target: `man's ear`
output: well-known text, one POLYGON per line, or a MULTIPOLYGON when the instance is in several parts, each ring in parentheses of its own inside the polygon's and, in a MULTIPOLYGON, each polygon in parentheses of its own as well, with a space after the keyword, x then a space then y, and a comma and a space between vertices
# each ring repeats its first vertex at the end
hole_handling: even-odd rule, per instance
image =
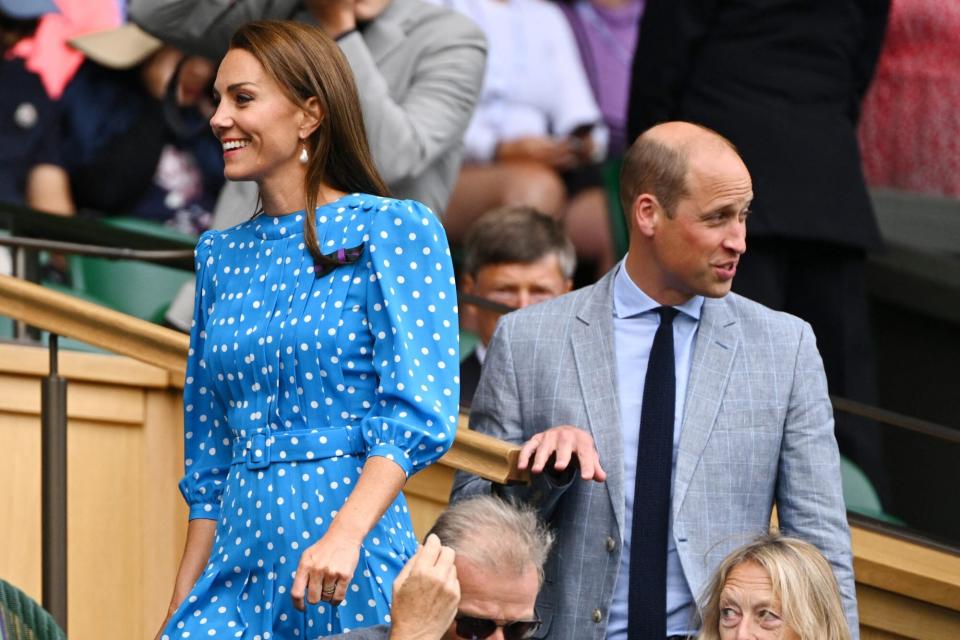
POLYGON ((302 110, 299 133, 301 140, 306 140, 319 126, 324 116, 317 97, 311 96, 306 102, 302 110))
POLYGON ((474 277, 470 274, 465 274, 461 279, 461 289, 462 293, 472 294, 475 286, 475 281, 474 277))
POLYGON ((663 211, 656 197, 651 194, 645 193, 640 195, 634 200, 631 212, 631 221, 636 232, 648 237, 652 237, 658 221, 659 215, 663 211))

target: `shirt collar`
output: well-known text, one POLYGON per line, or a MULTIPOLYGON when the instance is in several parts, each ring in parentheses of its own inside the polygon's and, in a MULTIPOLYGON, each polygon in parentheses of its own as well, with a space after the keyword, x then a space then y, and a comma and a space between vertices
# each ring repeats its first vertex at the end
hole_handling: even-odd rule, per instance
POLYGON ((487 348, 482 342, 478 341, 475 347, 475 354, 479 363, 483 365, 486 356, 487 348))
MULTIPOLYGON (((614 315, 618 318, 628 318, 637 316, 663 306, 650 297, 635 284, 627 272, 624 258, 617 267, 618 271, 615 276, 613 296, 614 300, 614 315)), ((674 305, 675 308, 698 322, 704 301, 704 297, 698 295, 679 305, 674 305)))

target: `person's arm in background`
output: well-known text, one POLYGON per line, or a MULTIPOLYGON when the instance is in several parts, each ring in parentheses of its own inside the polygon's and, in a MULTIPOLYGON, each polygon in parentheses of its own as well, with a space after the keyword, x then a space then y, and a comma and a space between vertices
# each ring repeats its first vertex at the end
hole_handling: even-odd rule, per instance
POLYGON ((248 21, 260 19, 289 19, 301 6, 301 0, 129 0, 129 19, 145 31, 187 53, 205 57, 218 62, 227 51, 230 38, 238 27, 248 21))
POLYGON ((49 213, 66 216, 72 216, 75 212, 74 202, 71 195, 69 177, 65 170, 59 166, 51 164, 40 164, 33 167, 28 174, 26 186, 26 203, 30 208, 49 213))
POLYGON ((655 124, 674 118, 699 45, 706 36, 711 25, 713 14, 719 0, 648 0, 641 19, 633 64, 627 120, 627 145, 641 133, 655 124))
POLYGON ((550 117, 552 127, 557 137, 572 145, 579 164, 587 164, 601 161, 606 155, 609 133, 605 125, 587 76, 572 29, 560 10, 548 4, 550 23, 539 28, 549 28, 555 43, 553 69, 562 70, 557 83, 557 94, 550 117))
POLYGON ((854 640, 858 639, 858 619, 850 536, 842 490, 839 453, 834 433, 833 413, 822 363, 810 325, 803 323, 799 333, 792 389, 785 419, 776 487, 776 502, 780 529, 787 535, 794 535, 815 545, 824 555, 831 565, 839 586, 848 623, 854 640))
POLYGON ((883 46, 890 10, 890 0, 860 0, 859 3, 862 17, 863 35, 859 48, 853 61, 854 65, 853 75, 855 84, 856 93, 853 99, 852 110, 853 120, 855 124, 859 121, 860 109, 873 77, 883 46))
MULTIPOLYGON (((486 59, 486 41, 481 31, 464 16, 452 12, 438 15, 430 26, 430 43, 420 52, 418 67, 412 75, 412 83, 400 101, 393 98, 388 83, 365 42, 365 37, 375 38, 373 31, 380 28, 397 30, 397 25, 380 26, 375 18, 366 28, 367 37, 348 29, 348 21, 338 20, 325 29, 332 35, 341 35, 338 42, 347 59, 356 78, 368 141, 372 155, 385 182, 391 184, 419 175, 439 157, 460 145, 480 93, 486 59)), ((322 27, 325 20, 317 16, 322 27)))

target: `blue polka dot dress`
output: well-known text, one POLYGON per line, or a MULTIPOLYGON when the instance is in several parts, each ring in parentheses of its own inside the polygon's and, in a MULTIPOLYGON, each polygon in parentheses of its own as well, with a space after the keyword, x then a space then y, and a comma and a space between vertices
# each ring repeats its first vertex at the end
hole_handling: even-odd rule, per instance
POLYGON ((368 456, 383 456, 396 462, 408 476, 437 460, 453 444, 459 400, 457 305, 452 268, 444 231, 434 215, 420 203, 353 193, 317 209, 317 230, 322 252, 333 256, 362 245, 359 260, 322 273, 304 244, 302 212, 277 217, 261 216, 225 231, 203 233, 197 247, 197 298, 184 394, 186 475, 179 485, 193 517, 218 520, 210 562, 163 632, 163 638, 312 639, 389 621, 389 599, 393 580, 417 546, 405 500, 401 493, 363 542, 358 566, 344 601, 336 609, 324 602, 296 611, 289 593, 301 553, 320 539, 352 490, 368 456))

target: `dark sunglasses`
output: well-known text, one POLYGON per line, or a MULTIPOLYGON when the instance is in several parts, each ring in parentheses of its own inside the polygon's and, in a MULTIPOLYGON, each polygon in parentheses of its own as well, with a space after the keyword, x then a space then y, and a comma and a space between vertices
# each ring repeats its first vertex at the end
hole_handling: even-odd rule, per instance
POLYGON ((496 632, 497 628, 502 628, 505 640, 526 640, 532 637, 541 624, 541 620, 512 621, 500 625, 494 620, 463 615, 456 616, 456 633, 462 638, 470 640, 481 640, 487 638, 496 632))

